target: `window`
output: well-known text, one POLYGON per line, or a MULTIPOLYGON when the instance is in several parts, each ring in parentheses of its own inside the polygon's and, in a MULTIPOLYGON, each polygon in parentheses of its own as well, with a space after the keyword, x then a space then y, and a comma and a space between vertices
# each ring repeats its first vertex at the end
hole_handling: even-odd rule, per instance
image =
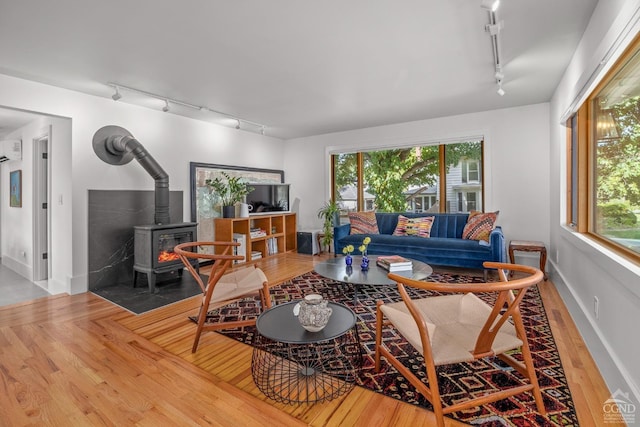
POLYGON ((640 37, 613 68, 568 123, 569 133, 567 141, 568 167, 567 221, 579 231, 589 234, 620 253, 640 262, 640 37))
POLYGON ((406 211, 421 212, 467 212, 475 209, 480 210, 483 192, 482 175, 482 141, 474 141, 435 145, 428 145, 332 155, 333 169, 334 197, 341 209, 343 215, 350 211, 402 212, 406 211), (442 197, 447 203, 439 203, 442 197))
POLYGON ((358 209, 358 179, 357 171, 358 157, 356 153, 347 153, 332 156, 333 168, 333 198, 341 209, 341 214, 345 214, 350 211, 357 211, 363 209, 358 209))
POLYGON ((466 183, 470 182, 474 182, 476 183, 480 182, 479 161, 475 159, 466 159, 461 162, 462 170, 462 182, 466 183))

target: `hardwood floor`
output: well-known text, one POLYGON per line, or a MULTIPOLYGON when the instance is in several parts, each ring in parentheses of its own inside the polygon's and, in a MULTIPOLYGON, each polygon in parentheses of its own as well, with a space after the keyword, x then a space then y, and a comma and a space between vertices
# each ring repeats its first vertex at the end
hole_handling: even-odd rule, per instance
MULTIPOLYGON (((214 332, 205 333, 195 354, 191 353, 194 326, 186 317, 195 313, 199 303, 199 296, 138 316, 134 315, 90 293, 71 296, 54 296, 0 308, 0 426, 55 425, 148 425, 289 426, 308 425, 399 426, 434 425, 430 412, 357 387, 344 397, 326 403, 311 405, 288 405, 271 402, 253 384, 250 369, 251 348, 214 332)), ((610 394, 559 296, 551 282, 539 286, 574 399, 581 427, 603 425, 601 406, 610 394)), ((320 257, 289 253, 262 260, 259 265, 274 284, 311 270, 320 257)), ((450 419, 449 426, 462 425, 450 419)))

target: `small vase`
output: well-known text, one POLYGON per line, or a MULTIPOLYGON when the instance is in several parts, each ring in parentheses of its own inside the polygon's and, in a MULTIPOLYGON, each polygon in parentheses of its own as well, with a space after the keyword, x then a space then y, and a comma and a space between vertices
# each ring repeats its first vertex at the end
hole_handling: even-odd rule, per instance
POLYGON ((298 319, 303 328, 310 332, 319 332, 326 326, 332 313, 332 309, 328 306, 328 301, 323 299, 322 295, 316 294, 312 294, 304 297, 304 299, 299 303, 300 307, 298 319))
POLYGON ((345 257, 345 262, 347 266, 351 266, 353 261, 352 257, 351 256, 347 254, 345 257))
POLYGON ((361 269, 364 270, 368 270, 369 268, 369 260, 366 254, 362 256, 361 269))

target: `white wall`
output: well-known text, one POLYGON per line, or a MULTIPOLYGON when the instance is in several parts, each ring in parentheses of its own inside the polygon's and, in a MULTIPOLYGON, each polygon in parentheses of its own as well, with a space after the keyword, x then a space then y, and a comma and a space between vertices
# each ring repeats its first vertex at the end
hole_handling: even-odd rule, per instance
MULTIPOLYGON (((503 228, 507 239, 539 240, 549 244, 549 199, 548 195, 549 177, 549 104, 539 104, 529 106, 490 111, 323 135, 286 141, 285 164, 288 179, 292 184, 292 197, 300 199, 299 222, 301 228, 321 228, 321 222, 317 217, 317 211, 330 196, 329 158, 331 152, 356 150, 457 140, 484 135, 485 145, 485 211, 500 210, 498 222, 503 228)), ((527 263, 532 260, 521 261, 527 263)))
POLYGON ((552 279, 558 288, 611 391, 633 392, 637 403, 640 399, 640 366, 637 362, 640 351, 640 335, 636 328, 640 321, 640 268, 585 237, 573 232, 565 226, 566 210, 566 129, 560 122, 574 106, 581 103, 606 70, 610 67, 640 28, 637 21, 640 10, 640 2, 636 0, 613 0, 599 2, 575 55, 553 97, 550 110, 551 136, 550 164, 551 168, 551 242, 550 261, 554 268, 552 279), (599 315, 597 319, 594 313, 594 297, 599 298, 599 315), (602 68, 600 64, 607 56, 612 56, 602 68), (590 79, 595 73, 598 77, 590 79))
MULTIPOLYGON (((87 259, 88 237, 87 223, 88 207, 88 189, 102 189, 153 190, 154 181, 135 160, 125 166, 112 166, 101 161, 93 152, 92 139, 95 132, 104 125, 118 125, 130 131, 145 147, 170 176, 170 190, 184 191, 184 219, 190 219, 189 161, 277 169, 283 169, 283 142, 278 139, 215 125, 149 109, 7 76, 0 75, 0 106, 15 108, 71 118, 72 124, 70 134, 59 131, 61 139, 54 142, 70 146, 70 154, 65 158, 52 158, 52 163, 65 166, 55 171, 53 181, 61 184, 52 191, 52 200, 57 203, 59 195, 63 195, 64 216, 56 217, 52 228, 60 230, 60 234, 51 238, 56 242, 53 255, 53 278, 57 284, 53 292, 79 293, 87 290, 87 259)), ((14 245, 3 234, 3 239, 9 246, 14 245)))

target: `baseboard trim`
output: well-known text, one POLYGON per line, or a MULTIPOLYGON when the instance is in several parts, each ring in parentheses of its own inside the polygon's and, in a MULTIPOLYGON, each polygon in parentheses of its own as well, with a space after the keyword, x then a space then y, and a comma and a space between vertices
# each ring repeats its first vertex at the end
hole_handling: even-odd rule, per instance
POLYGON ((32 267, 17 260, 9 256, 5 255, 2 258, 2 265, 6 266, 21 276, 30 281, 33 281, 33 269, 32 267))
POLYGON ((588 313, 591 313, 577 297, 573 288, 559 269, 554 261, 549 261, 547 265, 552 267, 550 271, 551 278, 578 329, 602 376, 610 391, 620 390, 624 392, 629 391, 634 395, 636 402, 640 402, 640 391, 634 383, 629 381, 632 377, 626 370, 620 360, 588 313))

